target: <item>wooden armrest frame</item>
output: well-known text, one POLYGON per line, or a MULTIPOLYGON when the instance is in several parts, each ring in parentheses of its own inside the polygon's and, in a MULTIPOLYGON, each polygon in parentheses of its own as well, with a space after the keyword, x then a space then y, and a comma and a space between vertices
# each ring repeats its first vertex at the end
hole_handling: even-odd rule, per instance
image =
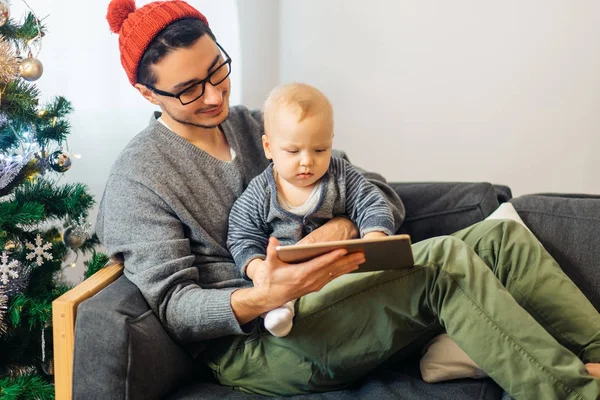
POLYGON ((80 303, 94 295, 114 281, 122 274, 123 268, 122 264, 112 264, 101 269, 89 278, 53 301, 52 306, 53 339, 54 359, 55 400, 72 400, 72 387, 75 323, 77 308, 80 303))

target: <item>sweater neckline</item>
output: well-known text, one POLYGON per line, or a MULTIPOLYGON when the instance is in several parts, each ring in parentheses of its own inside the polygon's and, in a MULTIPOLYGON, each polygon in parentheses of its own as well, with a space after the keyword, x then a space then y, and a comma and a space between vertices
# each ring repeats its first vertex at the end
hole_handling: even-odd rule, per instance
POLYGON ((150 126, 153 130, 158 132, 160 137, 166 139, 173 144, 180 146, 188 151, 190 151, 196 155, 200 156, 208 162, 213 165, 226 168, 234 165, 241 159, 239 150, 233 147, 232 145, 234 141, 231 126, 228 119, 224 120, 220 125, 221 128, 230 148, 233 148, 237 156, 230 161, 226 161, 218 159, 208 153, 172 131, 159 121, 158 120, 161 114, 159 111, 156 111, 151 118, 150 126))
POLYGON ((274 173, 275 173, 272 161, 265 171, 267 182, 270 188, 270 203, 273 208, 295 220, 301 221, 307 216, 311 215, 322 207, 325 199, 325 194, 327 185, 330 178, 330 172, 331 166, 320 180, 321 188, 319 192, 319 198, 316 206, 305 215, 303 216, 294 213, 286 209, 281 205, 279 203, 277 196, 278 191, 274 173))

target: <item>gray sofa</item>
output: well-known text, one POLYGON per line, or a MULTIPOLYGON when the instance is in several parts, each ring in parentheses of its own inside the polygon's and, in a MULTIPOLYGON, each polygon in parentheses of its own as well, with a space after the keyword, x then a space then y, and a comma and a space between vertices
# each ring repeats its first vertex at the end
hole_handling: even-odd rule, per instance
MULTIPOLYGON (((205 368, 193 359, 167 335, 135 286, 123 276, 99 293, 81 304, 77 311, 73 376, 73 399, 90 399, 255 399, 261 396, 251 396, 217 385, 205 368)), ((391 183, 406 206, 406 219, 400 231, 411 235, 414 242, 433 236, 448 234, 481 220, 495 210, 501 202, 511 201, 524 221, 592 302, 600 311, 600 232, 600 198, 587 195, 538 194, 513 198, 508 187, 483 183, 391 183)), ((419 352, 410 353, 399 355, 400 361, 383 365, 344 391, 293 397, 296 399, 466 399, 501 399, 504 392, 490 379, 474 380, 466 379, 429 385, 421 380, 418 366, 419 352)), ((429 338, 423 336, 423 345, 429 338)))

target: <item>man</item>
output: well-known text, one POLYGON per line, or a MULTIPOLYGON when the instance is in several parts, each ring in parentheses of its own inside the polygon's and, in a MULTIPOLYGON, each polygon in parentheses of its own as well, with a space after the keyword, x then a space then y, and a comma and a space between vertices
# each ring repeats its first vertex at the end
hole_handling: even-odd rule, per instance
MULTIPOLYGON (((119 34, 120 58, 131 83, 146 99, 160 108, 148 126, 129 143, 113 167, 102 202, 97 224, 98 235, 111 254, 124 260, 126 276, 136 284, 168 332, 184 346, 203 343, 205 349, 196 355, 212 368, 219 382, 251 393, 288 395, 338 389, 349 384, 419 338, 427 331, 445 329, 470 357, 515 398, 596 399, 600 394, 600 380, 594 378, 600 357, 600 315, 525 228, 506 221, 484 222, 448 237, 436 238, 414 245, 416 266, 410 270, 346 275, 364 261, 363 254, 345 254, 342 249, 293 267, 280 261, 274 250, 278 240, 271 238, 265 262, 254 272, 253 285, 241 279, 226 246, 228 212, 249 181, 267 166, 260 140, 263 130, 261 113, 229 105, 231 59, 217 42, 203 15, 183 1, 153 2, 137 10, 131 0, 113 0, 107 16, 111 29, 119 34), (266 335, 258 315, 299 297, 294 328, 285 339, 266 335)), ((329 240, 355 237, 357 228, 344 218, 335 219, 311 234, 304 240, 329 240)), ((403 205, 391 189, 373 174, 366 176, 382 190, 393 209, 397 226, 403 221, 403 205)))

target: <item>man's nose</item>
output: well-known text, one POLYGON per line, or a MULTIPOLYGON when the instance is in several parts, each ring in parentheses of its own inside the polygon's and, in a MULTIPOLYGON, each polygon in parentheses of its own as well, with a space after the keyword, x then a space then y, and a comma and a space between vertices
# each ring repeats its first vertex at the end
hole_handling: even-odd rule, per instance
POLYGON ((207 105, 213 105, 217 106, 221 104, 222 100, 222 92, 219 88, 214 86, 207 82, 205 85, 205 91, 203 97, 203 102, 207 105))

